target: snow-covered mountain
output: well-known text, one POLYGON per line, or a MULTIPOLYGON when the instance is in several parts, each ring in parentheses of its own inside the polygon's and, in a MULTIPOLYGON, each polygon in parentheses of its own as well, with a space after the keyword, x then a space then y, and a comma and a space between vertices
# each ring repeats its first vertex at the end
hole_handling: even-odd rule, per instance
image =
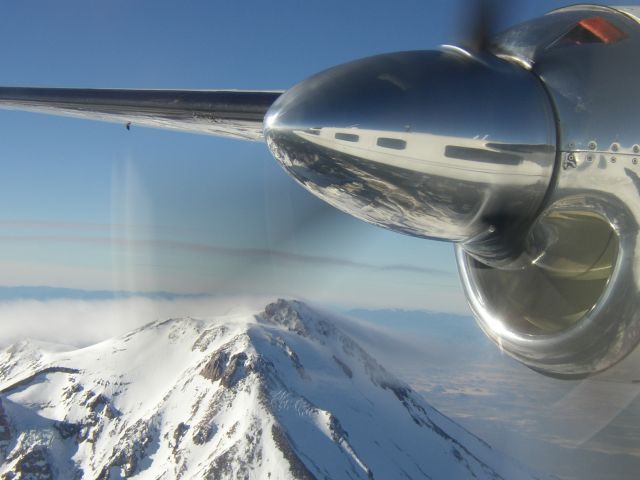
POLYGON ((330 316, 295 301, 280 300, 254 315, 230 315, 212 320, 172 319, 153 323, 120 337, 81 349, 69 349, 41 343, 21 342, 0 353, 0 479, 93 478, 214 479, 463 479, 467 478, 514 479, 538 477, 511 461, 425 403, 407 385, 391 375, 331 321, 330 316))

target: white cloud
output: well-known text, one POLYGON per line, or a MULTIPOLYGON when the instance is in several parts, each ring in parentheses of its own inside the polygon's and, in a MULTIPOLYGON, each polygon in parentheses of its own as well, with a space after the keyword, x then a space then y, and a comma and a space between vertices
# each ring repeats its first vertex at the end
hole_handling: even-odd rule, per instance
POLYGON ((84 346, 123 334, 140 326, 159 319, 188 316, 206 319, 229 313, 235 313, 259 311, 274 298, 264 297, 232 296, 228 297, 213 297, 181 298, 172 300, 154 299, 138 297, 110 300, 82 300, 60 299, 42 301, 38 300, 17 300, 0 303, 0 349, 23 339, 31 339, 76 346, 84 346))

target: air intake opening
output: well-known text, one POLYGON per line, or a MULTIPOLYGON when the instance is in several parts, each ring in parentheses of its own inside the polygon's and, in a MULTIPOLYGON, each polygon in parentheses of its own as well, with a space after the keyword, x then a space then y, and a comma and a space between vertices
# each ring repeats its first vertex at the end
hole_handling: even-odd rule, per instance
POLYGON ((482 302, 490 313, 501 321, 505 327, 519 334, 547 334, 558 333, 576 324, 597 304, 604 293, 614 271, 618 255, 619 243, 617 234, 608 222, 599 216, 588 212, 555 211, 542 218, 533 230, 529 240, 531 251, 539 252, 532 257, 530 264, 522 270, 508 271, 489 267, 475 260, 470 260, 470 277, 482 302))

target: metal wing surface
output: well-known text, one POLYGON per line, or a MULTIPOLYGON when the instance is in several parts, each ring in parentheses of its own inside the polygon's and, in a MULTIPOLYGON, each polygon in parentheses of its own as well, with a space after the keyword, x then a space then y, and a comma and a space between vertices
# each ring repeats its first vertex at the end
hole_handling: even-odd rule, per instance
POLYGON ((76 117, 157 128, 163 128, 250 140, 259 141, 263 140, 263 119, 267 110, 282 92, 278 91, 193 90, 143 90, 10 87, 0 87, 0 108, 29 111, 76 117))

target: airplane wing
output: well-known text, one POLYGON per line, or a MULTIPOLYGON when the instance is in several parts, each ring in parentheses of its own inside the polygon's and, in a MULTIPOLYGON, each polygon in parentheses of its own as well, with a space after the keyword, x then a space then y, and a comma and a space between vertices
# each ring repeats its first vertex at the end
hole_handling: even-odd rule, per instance
POLYGON ((128 126, 133 125, 180 130, 184 131, 258 141, 263 140, 263 118, 270 105, 281 95, 282 91, 189 90, 151 90, 8 87, 0 87, 0 108, 5 109, 23 110, 121 123, 128 126))

